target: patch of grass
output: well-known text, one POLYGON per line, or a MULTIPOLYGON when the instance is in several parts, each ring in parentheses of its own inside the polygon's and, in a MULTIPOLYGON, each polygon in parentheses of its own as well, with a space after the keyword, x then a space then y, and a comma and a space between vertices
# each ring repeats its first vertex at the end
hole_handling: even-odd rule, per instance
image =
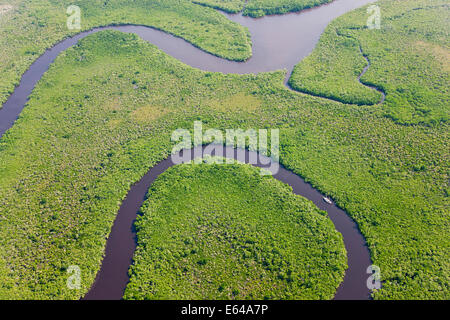
POLYGON ((239 94, 232 95, 223 99, 214 99, 206 103, 213 109, 222 112, 230 111, 241 112, 251 112, 256 110, 261 107, 262 101, 258 98, 252 95, 247 95, 243 93, 237 93, 239 94))
POLYGON ((368 105, 377 104, 381 99, 382 95, 375 90, 363 85, 358 81, 358 77, 361 73, 367 63, 359 49, 359 43, 354 39, 343 36, 338 36, 334 33, 330 32, 326 32, 322 36, 320 41, 313 53, 296 66, 289 81, 289 85, 295 90, 310 94, 329 98, 349 104, 368 105), (330 52, 339 52, 339 54, 330 54, 330 52), (346 59, 342 59, 344 55, 346 59))
POLYGON ((131 278, 125 293, 124 299, 325 299, 331 299, 341 281, 346 267, 346 254, 341 235, 335 229, 330 219, 311 202, 292 193, 292 189, 269 176, 261 176, 259 169, 246 165, 201 165, 182 165, 170 168, 154 182, 136 224, 138 239, 138 247, 134 257, 134 263, 130 270, 131 278))
POLYGON ((198 4, 221 10, 230 13, 237 13, 243 10, 246 0, 192 0, 192 2, 198 4))
POLYGON ((448 2, 442 1, 383 1, 376 2, 381 11, 381 29, 368 29, 366 23, 368 16, 365 8, 356 10, 335 20, 329 25, 312 54, 296 66, 289 82, 292 87, 300 91, 332 98, 346 103, 365 104, 375 104, 380 100, 381 94, 358 83, 357 78, 367 63, 359 51, 360 47, 371 63, 369 70, 361 79, 363 83, 381 88, 386 94, 386 100, 382 107, 385 115, 400 124, 420 124, 431 125, 448 121, 449 117, 448 103, 449 99, 450 75, 448 65, 448 58, 450 51, 448 32, 450 26, 448 18, 449 12, 448 2))
POLYGON ((168 112, 162 107, 158 107, 150 105, 151 106, 144 106, 137 109, 132 112, 131 115, 132 119, 139 123, 147 123, 157 119, 166 114, 168 112))
POLYGON ((327 3, 331 2, 333 0, 249 0, 244 10, 244 14, 253 17, 261 17, 265 15, 282 14, 299 11, 310 8, 315 7, 327 3))
POLYGON ((333 1, 331 0, 247 0, 192 0, 192 2, 218 9, 231 13, 235 13, 243 11, 243 15, 249 16, 255 18, 261 17, 266 15, 283 14, 291 12, 295 12, 314 7, 333 1))

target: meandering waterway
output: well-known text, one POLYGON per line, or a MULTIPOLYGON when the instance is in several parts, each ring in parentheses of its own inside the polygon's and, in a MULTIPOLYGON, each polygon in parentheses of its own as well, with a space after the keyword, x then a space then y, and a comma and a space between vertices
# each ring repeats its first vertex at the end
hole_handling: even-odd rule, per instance
MULTIPOLYGON (((253 55, 248 61, 242 62, 228 61, 205 52, 182 39, 150 27, 130 25, 101 27, 75 35, 60 42, 40 56, 23 75, 19 84, 0 110, 0 138, 13 124, 25 106, 29 96, 40 79, 61 52, 75 45, 81 39, 94 33, 109 29, 132 33, 153 44, 166 53, 192 67, 207 71, 239 74, 256 73, 283 69, 287 71, 285 84, 295 65, 312 52, 325 28, 332 20, 345 13, 376 0, 336 0, 331 3, 297 13, 271 16, 255 19, 236 14, 225 14, 228 18, 249 28, 252 37, 253 55)), ((136 242, 133 223, 142 204, 146 193, 152 182, 162 173, 173 165, 170 157, 150 169, 142 179, 132 186, 121 206, 106 245, 105 254, 101 269, 94 284, 84 299, 120 299, 129 280, 128 271, 136 246, 136 242)), ((371 263, 369 251, 356 223, 341 209, 334 204, 329 204, 323 201, 323 195, 300 177, 282 167, 274 177, 292 186, 293 192, 311 200, 321 209, 327 211, 336 228, 343 236, 348 256, 348 269, 343 280, 336 293, 335 299, 369 299, 369 290, 366 285, 366 269, 371 263)), ((365 73, 371 64, 366 57, 368 64, 361 74, 365 73)), ((251 152, 246 151, 247 159, 251 152)))

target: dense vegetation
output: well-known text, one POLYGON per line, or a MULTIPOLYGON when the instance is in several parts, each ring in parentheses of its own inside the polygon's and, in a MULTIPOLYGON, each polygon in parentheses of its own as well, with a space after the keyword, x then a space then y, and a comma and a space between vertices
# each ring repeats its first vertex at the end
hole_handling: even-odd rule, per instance
POLYGON ((314 7, 322 4, 331 2, 333 0, 249 0, 244 10, 244 14, 253 17, 260 17, 265 15, 280 14, 286 14, 284 13, 299 11, 305 9, 314 7))
POLYGON ((295 89, 312 94, 329 97, 346 103, 367 104, 376 104, 380 99, 380 93, 360 84, 357 79, 366 63, 360 51, 370 60, 371 65, 368 71, 361 79, 363 83, 373 85, 383 90, 388 95, 382 107, 386 116, 401 124, 432 124, 449 120, 450 78, 449 59, 450 55, 448 31, 450 27, 448 1, 439 1, 377 1, 381 11, 381 29, 368 29, 366 23, 368 16, 363 9, 352 12, 337 19, 330 24, 314 52, 296 67, 290 80, 290 85, 295 89))
POLYGON ((292 193, 292 189, 269 176, 260 176, 260 170, 247 165, 212 165, 183 165, 169 168, 152 186, 137 222, 138 246, 130 272, 131 276, 125 295, 125 299, 329 299, 333 297, 336 289, 342 280, 346 264, 346 254, 341 235, 336 231, 332 222, 313 203, 292 193))
POLYGON ((255 18, 267 15, 280 14, 284 14, 290 12, 294 12, 313 7, 318 6, 322 4, 331 2, 333 0, 246 0, 191 0, 196 3, 218 9, 231 13, 235 13, 243 11, 243 15, 250 16, 255 18))
POLYGON ((192 2, 198 4, 207 6, 224 11, 230 13, 237 13, 243 10, 246 0, 192 0, 192 2))
MULTIPOLYGON (((153 165, 166 157, 171 149, 170 134, 176 128, 192 128, 194 120, 202 120, 205 128, 281 128, 281 162, 296 173, 304 177, 320 190, 332 196, 358 223, 368 243, 374 263, 381 268, 383 288, 374 294, 377 299, 446 299, 450 297, 449 174, 450 170, 449 123, 445 122, 406 126, 397 124, 386 116, 384 107, 347 105, 290 91, 282 85, 284 74, 280 72, 241 76, 202 72, 186 66, 132 35, 106 31, 85 38, 80 45, 62 54, 38 84, 16 124, 0 139, 0 298, 10 299, 17 298, 79 298, 88 291, 100 266, 106 238, 119 207, 131 184, 139 179, 153 165), (70 290, 66 287, 67 267, 78 264, 82 271, 82 289, 70 290), (248 109, 243 101, 253 101, 248 109)), ((391 85, 404 80, 405 89, 393 93, 385 86, 386 93, 409 101, 408 83, 422 83, 422 88, 442 100, 448 99, 447 90, 437 91, 433 79, 409 70, 410 62, 398 51, 398 60, 386 50, 387 62, 402 73, 387 71, 383 79, 391 85)), ((419 40, 425 28, 438 28, 431 18, 439 14, 434 9, 406 10, 404 20, 416 24, 419 40)), ((439 55, 446 48, 436 45, 432 55, 428 56, 432 76, 436 71, 434 65, 445 62, 439 55)), ((382 86, 371 78, 378 68, 382 67, 362 43, 363 51, 368 54, 374 66, 362 80, 382 86)), ((396 30, 384 30, 385 46, 394 48, 396 30)), ((395 1, 399 5, 419 8, 429 6, 429 1, 395 1)), ((395 100, 390 100, 390 107, 395 108, 395 100)), ((388 6, 387 2, 379 2, 380 7, 388 6)))
POLYGON ((12 9, 0 15, 0 75, 0 107, 18 83, 21 76, 31 64, 38 57, 48 48, 64 38, 80 31, 80 30, 69 30, 66 25, 67 16, 66 11, 70 5, 77 5, 81 8, 81 31, 90 29, 94 27, 115 24, 135 24, 152 26, 183 38, 206 51, 218 56, 232 60, 241 61, 248 59, 251 55, 251 42, 247 29, 231 21, 212 9, 193 4, 188 0, 138 0, 132 1, 110 0, 38 0, 12 0, 7 2, 12 5, 12 9))

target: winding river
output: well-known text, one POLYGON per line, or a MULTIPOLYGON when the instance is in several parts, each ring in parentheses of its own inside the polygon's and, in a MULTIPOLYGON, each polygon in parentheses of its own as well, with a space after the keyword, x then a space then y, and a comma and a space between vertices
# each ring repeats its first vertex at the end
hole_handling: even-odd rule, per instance
MULTIPOLYGON (((376 0, 336 0, 331 3, 297 13, 271 16, 255 19, 236 14, 225 14, 228 18, 249 28, 253 44, 253 55, 247 62, 235 62, 222 59, 201 50, 182 39, 149 27, 132 25, 100 27, 76 35, 60 42, 40 56, 23 75, 19 84, 0 110, 0 138, 13 125, 26 103, 36 84, 61 52, 75 45, 80 39, 97 32, 110 29, 135 34, 157 46, 163 51, 188 65, 205 71, 242 74, 263 72, 283 69, 287 70, 285 85, 295 65, 312 52, 325 28, 335 18, 349 11, 376 0)), ((170 157, 150 169, 142 179, 132 186, 118 213, 107 242, 104 260, 95 282, 85 299, 121 299, 129 279, 128 272, 136 246, 136 235, 133 228, 133 223, 142 204, 146 193, 153 181, 173 164, 170 157)), ((370 293, 366 283, 368 276, 366 269, 371 263, 369 251, 356 223, 341 209, 334 204, 329 204, 323 201, 323 195, 300 177, 282 167, 274 177, 279 180, 292 186, 294 193, 312 200, 320 209, 327 211, 337 230, 342 234, 348 255, 348 268, 343 281, 336 292, 335 299, 368 299, 370 293)), ((358 79, 366 72, 370 65, 369 60, 365 57, 368 63, 358 79)), ((242 150, 248 158, 252 152, 242 150)), ((195 152, 191 149, 183 152, 195 152)))

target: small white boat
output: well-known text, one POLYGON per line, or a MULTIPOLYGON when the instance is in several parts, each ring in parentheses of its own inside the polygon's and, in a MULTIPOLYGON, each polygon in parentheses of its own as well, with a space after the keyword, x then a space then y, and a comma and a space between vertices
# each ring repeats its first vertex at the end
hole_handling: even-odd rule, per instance
POLYGON ((331 204, 333 204, 333 202, 331 201, 332 200, 327 197, 323 197, 323 199, 326 203, 331 204))

